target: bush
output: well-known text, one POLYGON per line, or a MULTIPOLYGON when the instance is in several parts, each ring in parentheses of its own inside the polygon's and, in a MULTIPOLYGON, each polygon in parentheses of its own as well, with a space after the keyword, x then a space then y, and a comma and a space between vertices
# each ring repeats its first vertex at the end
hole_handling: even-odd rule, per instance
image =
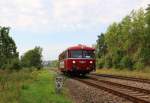
POLYGON ((113 54, 112 61, 113 67, 116 68, 120 68, 121 66, 120 67, 120 62, 124 54, 125 53, 121 50, 116 50, 113 54))
POLYGON ((143 60, 146 65, 150 65, 150 48, 143 48, 141 53, 143 60))
POLYGON ((138 70, 142 70, 144 67, 144 63, 141 61, 139 61, 134 64, 134 68, 138 70))
POLYGON ((103 58, 100 58, 99 60, 98 58, 96 64, 97 68, 103 68, 104 64, 105 64, 103 58))
POLYGON ((111 68, 112 66, 112 60, 110 56, 108 54, 105 58, 105 63, 104 67, 107 68, 111 68))
POLYGON ((122 68, 127 68, 131 69, 133 66, 133 64, 131 58, 130 58, 127 56, 126 56, 122 58, 120 62, 121 69, 122 68))
POLYGON ((21 68, 20 62, 19 59, 12 59, 9 64, 4 65, 7 67, 5 67, 6 69, 15 70, 20 70, 21 68))
POLYGON ((119 61, 120 63, 120 58, 114 56, 112 59, 112 62, 113 66, 112 64, 113 68, 120 68, 120 64, 119 61))

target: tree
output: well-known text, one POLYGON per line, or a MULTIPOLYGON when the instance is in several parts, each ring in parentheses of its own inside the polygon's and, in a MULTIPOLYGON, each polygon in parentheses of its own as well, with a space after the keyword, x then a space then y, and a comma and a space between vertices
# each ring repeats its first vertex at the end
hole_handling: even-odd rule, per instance
POLYGON ((146 65, 150 65, 150 5, 149 3, 147 10, 146 8, 147 11, 145 15, 146 16, 145 19, 146 24, 145 25, 146 27, 146 31, 144 36, 145 40, 145 42, 142 49, 143 57, 146 65))
POLYGON ((98 37, 96 49, 96 56, 98 63, 97 61, 99 67, 105 67, 109 68, 112 67, 119 68, 123 68, 136 69, 140 67, 141 68, 143 68, 147 66, 150 66, 150 23, 150 4, 149 6, 146 13, 145 14, 143 9, 140 9, 136 11, 133 10, 130 14, 124 17, 121 21, 117 23, 115 22, 109 26, 105 33, 99 36, 98 37))
POLYGON ((103 32, 102 34, 98 36, 98 38, 96 48, 96 55, 99 59, 103 54, 104 56, 107 50, 107 45, 105 44, 105 40, 103 32))
MULTIPOLYGON (((13 39, 9 36, 9 32, 10 28, 8 27, 0 27, 0 68, 4 69, 16 69, 18 69, 14 67, 14 68, 13 67, 14 65, 14 61, 18 61, 18 62, 15 62, 15 64, 20 62, 19 61, 18 55, 20 54, 17 52, 17 48, 15 43, 13 39)), ((20 64, 16 64, 18 65, 20 64)))
POLYGON ((34 67, 38 69, 41 69, 42 67, 42 48, 38 47, 35 47, 35 48, 26 52, 21 58, 21 63, 23 67, 34 67))
POLYGON ((96 44, 96 59, 97 59, 97 66, 98 68, 102 68, 104 66, 104 61, 103 60, 105 59, 103 58, 105 55, 107 51, 107 45, 105 44, 105 37, 104 34, 102 32, 101 35, 98 36, 97 44, 96 44), (101 58, 103 58, 102 60, 101 58), (102 57, 103 56, 103 57, 102 57))

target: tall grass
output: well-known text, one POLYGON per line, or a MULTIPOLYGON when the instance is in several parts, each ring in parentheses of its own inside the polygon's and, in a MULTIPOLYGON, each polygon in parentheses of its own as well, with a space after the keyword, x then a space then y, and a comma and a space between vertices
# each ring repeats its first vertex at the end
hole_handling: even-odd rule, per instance
POLYGON ((133 70, 121 69, 112 69, 114 68, 110 69, 105 68, 103 69, 97 69, 97 71, 96 72, 100 74, 109 74, 118 75, 127 76, 141 78, 150 79, 150 67, 146 67, 148 68, 140 69, 133 70))
POLYGON ((19 101, 21 94, 22 89, 24 85, 24 84, 29 83, 35 80, 33 79, 36 78, 37 73, 33 73, 27 70, 22 70, 17 72, 15 71, 8 71, 4 70, 6 71, 0 71, 0 103, 20 103, 19 101))
POLYGON ((54 78, 55 74, 54 73, 50 73, 48 70, 32 71, 26 70, 22 70, 17 72, 4 71, 0 71, 0 103, 70 103, 70 99, 69 101, 64 94, 58 95, 55 92, 54 78))

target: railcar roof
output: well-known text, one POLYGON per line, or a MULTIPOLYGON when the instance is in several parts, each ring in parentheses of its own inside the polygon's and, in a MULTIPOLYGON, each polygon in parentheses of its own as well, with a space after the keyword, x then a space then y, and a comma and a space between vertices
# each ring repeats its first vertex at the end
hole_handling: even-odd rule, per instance
POLYGON ((70 47, 64 51, 58 56, 60 56, 67 50, 95 50, 95 48, 86 46, 84 45, 78 44, 80 45, 70 47))
POLYGON ((85 50, 96 50, 94 48, 83 45, 79 44, 80 45, 69 47, 68 50, 80 50, 84 49, 85 50))

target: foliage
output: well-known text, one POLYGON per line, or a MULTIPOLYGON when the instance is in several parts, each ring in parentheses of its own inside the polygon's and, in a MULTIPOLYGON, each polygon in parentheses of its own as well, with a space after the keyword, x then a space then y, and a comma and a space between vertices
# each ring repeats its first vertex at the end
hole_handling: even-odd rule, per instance
POLYGON ((101 56, 105 55, 107 46, 106 45, 104 41, 105 40, 103 32, 99 37, 98 35, 97 45, 95 46, 96 48, 96 56, 100 58, 101 56))
POLYGON ((131 58, 127 56, 125 56, 121 59, 120 64, 122 68, 125 68, 132 69, 133 64, 131 58))
POLYGON ((50 62, 52 63, 49 64, 49 67, 58 67, 58 60, 54 60, 50 62))
POLYGON ((140 60, 138 61, 134 64, 134 68, 138 70, 142 70, 144 67, 144 63, 140 60))
POLYGON ((107 68, 111 68, 112 66, 112 58, 108 55, 106 55, 105 58, 104 64, 105 62, 104 67, 107 68))
POLYGON ((11 70, 20 70, 22 68, 20 62, 21 61, 17 58, 14 59, 13 58, 9 64, 8 65, 7 63, 5 67, 11 70))
POLYGON ((35 47, 35 48, 26 52, 21 58, 21 65, 24 67, 34 67, 38 69, 41 69, 42 67, 42 48, 38 47, 35 47))
POLYGON ((116 22, 110 25, 105 33, 98 36, 98 38, 96 48, 96 57, 98 61, 97 63, 97 67, 99 67, 104 68, 102 67, 109 68, 113 67, 116 68, 127 68, 131 70, 131 69, 138 68, 143 68, 150 65, 150 22, 150 4, 148 8, 146 14, 143 9, 140 9, 136 11, 133 10, 130 14, 124 17, 120 22, 116 23, 116 22))
POLYGON ((104 62, 103 58, 99 58, 98 60, 97 58, 96 64, 98 68, 103 68, 104 66, 105 60, 104 62))
POLYGON ((15 62, 17 59, 18 61, 18 55, 19 53, 17 52, 17 48, 15 43, 13 39, 9 36, 9 28, 7 27, 0 27, 0 69, 12 69, 13 66, 18 65, 17 68, 13 68, 13 69, 17 69, 21 68, 18 66, 20 65, 19 62, 15 62))

